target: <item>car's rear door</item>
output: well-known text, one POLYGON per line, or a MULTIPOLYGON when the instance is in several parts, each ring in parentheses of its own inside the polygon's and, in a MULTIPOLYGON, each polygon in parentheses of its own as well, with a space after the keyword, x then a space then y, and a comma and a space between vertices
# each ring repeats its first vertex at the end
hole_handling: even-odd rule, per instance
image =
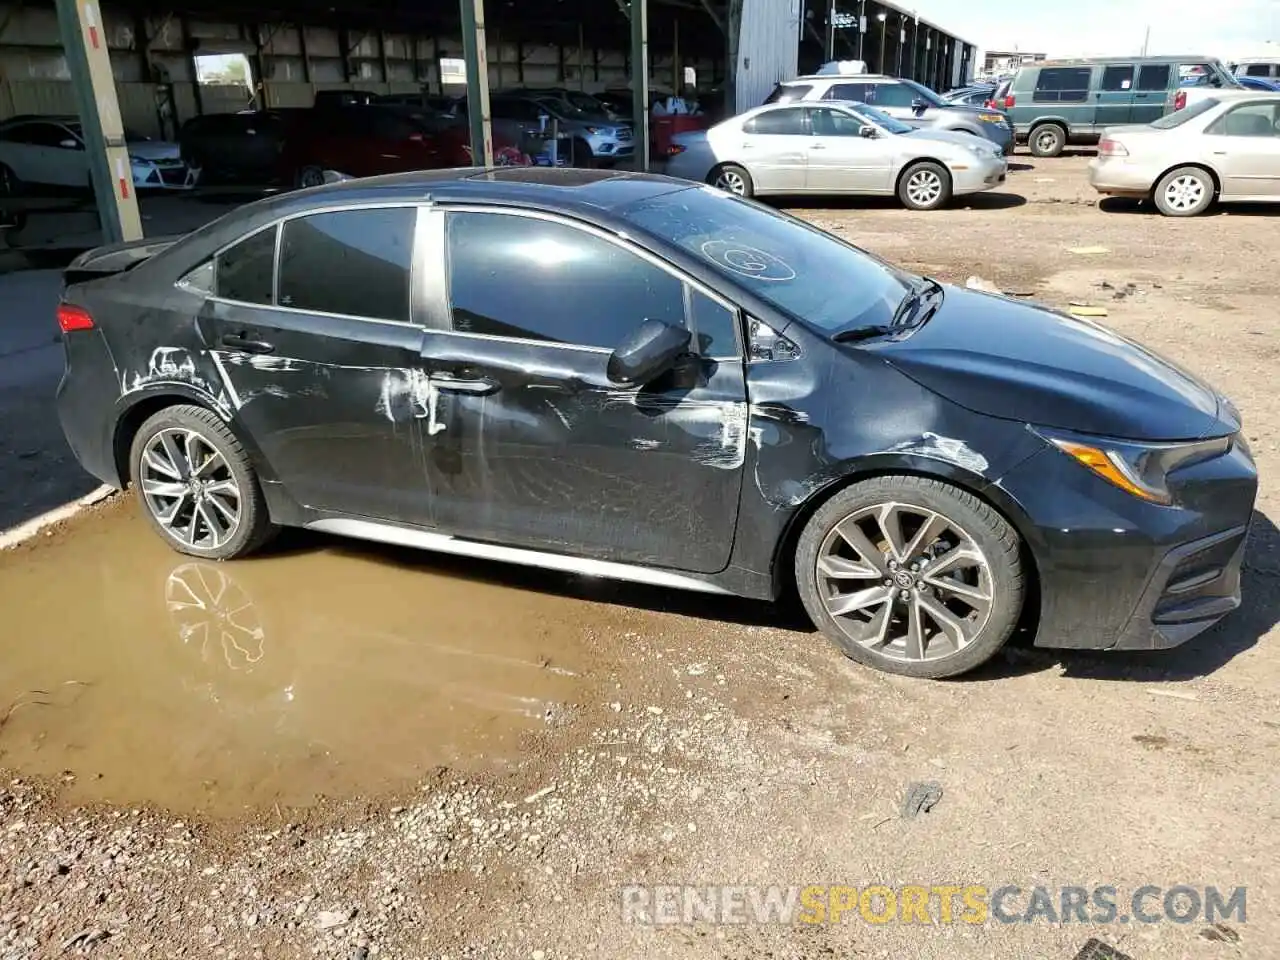
POLYGON ((828 107, 812 106, 808 108, 811 133, 806 185, 809 192, 838 193, 887 192, 891 183, 893 147, 884 137, 868 138, 861 135, 862 121, 850 113, 828 107))
POLYGON ((742 129, 743 135, 739 150, 734 159, 742 163, 751 174, 757 192, 764 193, 802 192, 806 189, 808 156, 811 143, 808 131, 804 107, 798 105, 772 109, 758 114, 744 122, 742 129))
POLYGON ((618 238, 580 223, 530 213, 474 208, 441 213, 441 251, 424 253, 423 265, 447 263, 448 289, 439 292, 453 329, 424 333, 420 365, 431 395, 424 448, 432 479, 434 517, 443 533, 540 550, 707 573, 725 568, 732 548, 747 444, 747 406, 736 310, 651 256, 618 238), (605 375, 612 348, 647 319, 693 328, 695 349, 675 370, 642 387, 621 387, 605 375))
POLYGON ((1135 65, 1130 64, 1109 64, 1103 68, 1099 87, 1093 95, 1096 104, 1095 121, 1099 128, 1121 125, 1129 123, 1134 95, 1135 65))
POLYGON ((213 276, 199 280, 212 286, 196 325, 223 379, 228 402, 244 432, 266 460, 269 475, 302 505, 324 511, 381 519, 421 521, 430 502, 418 438, 422 407, 415 364, 420 342, 412 264, 418 214, 416 206, 369 206, 327 211, 292 218, 243 239, 214 258, 213 276))

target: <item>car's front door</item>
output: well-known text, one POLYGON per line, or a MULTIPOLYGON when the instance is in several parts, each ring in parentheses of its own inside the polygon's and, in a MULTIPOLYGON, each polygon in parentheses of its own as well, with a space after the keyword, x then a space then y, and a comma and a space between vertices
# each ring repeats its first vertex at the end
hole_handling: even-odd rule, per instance
POLYGON ((1093 95, 1096 103, 1095 122, 1099 128, 1129 124, 1134 94, 1135 69, 1133 64, 1110 64, 1103 69, 1099 88, 1093 95))
POLYGON ((891 183, 892 145, 885 142, 886 133, 875 139, 861 136, 862 127, 870 124, 843 110, 817 106, 808 108, 811 139, 807 175, 807 191, 812 192, 832 193, 851 192, 887 192, 891 183))
POLYGON ((743 124, 743 136, 738 155, 752 177, 757 192, 764 193, 802 192, 805 188, 809 148, 811 144, 805 117, 805 108, 800 105, 769 110, 755 115, 743 124))
POLYGON ((211 296, 205 301, 196 325, 217 367, 236 419, 268 464, 270 474, 303 506, 375 519, 429 522, 429 495, 419 441, 426 400, 418 382, 417 359, 422 333, 416 323, 412 262, 418 210, 415 206, 353 208, 301 216, 251 235, 215 257, 211 296))
POLYGON ((1166 114, 1168 105, 1173 95, 1171 91, 1176 85, 1176 76, 1170 63, 1140 63, 1128 121, 1135 124, 1146 124, 1158 119, 1166 114))
POLYGON ((0 151, 0 159, 13 170, 18 179, 27 183, 74 189, 89 188, 89 166, 82 142, 73 132, 61 124, 45 121, 33 121, 9 127, 5 130, 3 147, 0 151))
POLYGON ((448 255, 427 260, 447 263, 450 332, 426 332, 421 351, 421 372, 432 394, 424 448, 431 475, 436 522, 444 533, 528 548, 705 573, 723 570, 732 550, 747 443, 747 407, 736 311, 638 249, 584 225, 547 217, 476 209, 439 215, 448 255), (611 382, 606 370, 613 347, 647 319, 693 329, 692 352, 652 383, 630 387, 611 382))
POLYGON ((1207 129, 1204 138, 1208 161, 1221 173, 1223 198, 1243 198, 1280 199, 1280 101, 1269 99, 1241 104, 1228 111, 1207 129))

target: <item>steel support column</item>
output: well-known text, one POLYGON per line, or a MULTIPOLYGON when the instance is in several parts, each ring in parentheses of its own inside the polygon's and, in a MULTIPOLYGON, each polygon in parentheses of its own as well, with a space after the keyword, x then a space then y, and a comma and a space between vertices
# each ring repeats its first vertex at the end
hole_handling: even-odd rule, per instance
POLYGON ((143 235, 116 91, 101 14, 95 0, 56 0, 59 27, 78 108, 94 192, 105 243, 141 239, 143 235))
POLYGON ((488 80, 487 43, 485 31, 483 0, 461 0, 462 37, 466 69, 467 91, 467 106, 473 164, 489 168, 493 166, 493 153, 488 80))
POLYGON ((631 36, 631 76, 633 89, 634 139, 637 170, 649 171, 649 90, 650 82, 647 13, 647 0, 631 0, 630 6, 631 36))

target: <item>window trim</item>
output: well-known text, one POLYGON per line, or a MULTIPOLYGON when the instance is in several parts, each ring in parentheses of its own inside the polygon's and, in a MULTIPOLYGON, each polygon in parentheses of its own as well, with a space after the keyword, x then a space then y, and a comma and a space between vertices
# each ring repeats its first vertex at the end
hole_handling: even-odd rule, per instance
MULTIPOLYGON (((626 237, 579 219, 551 212, 503 206, 499 204, 449 203, 433 208, 443 214, 439 221, 439 231, 445 250, 442 290, 449 329, 437 331, 457 336, 610 354, 614 348, 602 347, 492 334, 479 334, 455 330, 452 325, 451 273, 448 255, 447 215, 451 213, 486 213, 516 216, 555 223, 590 234, 637 256, 670 275, 687 287, 698 291, 730 312, 734 319, 734 337, 739 352, 735 355, 700 355, 703 359, 721 362, 745 362, 743 319, 744 313, 741 307, 668 261, 633 243, 626 237)), ((686 324, 691 320, 688 299, 685 294, 686 324)), ((698 331, 693 327, 690 335, 696 337, 698 331)))
POLYGON ((418 245, 424 214, 431 210, 431 205, 412 200, 408 201, 380 201, 327 205, 287 214, 242 234, 219 248, 184 273, 173 285, 188 292, 200 293, 208 300, 244 307, 284 311, 292 313, 405 327, 409 326, 428 329, 417 316, 422 310, 416 299, 419 288, 416 274, 422 269, 418 255, 418 245), (405 208, 414 210, 416 216, 411 243, 409 320, 403 321, 278 305, 279 265, 284 224, 292 220, 323 214, 391 208, 405 208), (217 295, 217 258, 239 244, 268 230, 276 230, 273 255, 272 304, 253 303, 217 295), (206 294, 185 282, 189 275, 209 261, 214 262, 214 292, 206 294))

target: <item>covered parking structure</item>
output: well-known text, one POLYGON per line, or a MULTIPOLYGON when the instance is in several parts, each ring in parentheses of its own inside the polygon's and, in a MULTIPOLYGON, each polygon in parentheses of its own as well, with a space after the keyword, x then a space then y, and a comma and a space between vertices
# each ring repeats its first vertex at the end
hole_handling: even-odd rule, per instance
POLYGON ((810 0, 446 0, 434 2, 333 0, 319 6, 302 0, 194 0, 177 9, 166 0, 0 0, 0 119, 17 114, 81 114, 103 229, 109 239, 138 236, 141 227, 127 174, 124 128, 159 137, 174 137, 181 123, 196 115, 245 109, 311 106, 320 91, 345 89, 384 93, 467 91, 483 108, 470 111, 474 155, 488 157, 488 90, 517 86, 561 86, 593 92, 629 87, 633 92, 636 142, 645 144, 651 89, 678 90, 692 79, 701 93, 716 91, 727 110, 758 105, 776 84, 823 59, 865 59, 871 68, 942 86, 969 74, 973 47, 887 3, 870 0, 810 0), (243 54, 247 77, 210 76, 209 62, 243 54))

